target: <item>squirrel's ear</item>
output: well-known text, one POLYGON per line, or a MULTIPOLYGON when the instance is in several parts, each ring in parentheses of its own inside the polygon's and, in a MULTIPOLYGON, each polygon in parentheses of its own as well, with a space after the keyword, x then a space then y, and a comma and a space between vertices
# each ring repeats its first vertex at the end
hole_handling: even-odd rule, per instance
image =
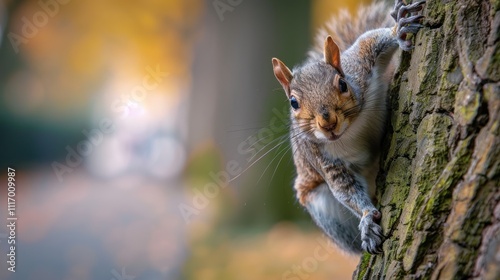
POLYGON ((289 69, 283 62, 276 58, 273 58, 272 61, 274 74, 277 79, 280 83, 285 91, 286 94, 289 98, 290 92, 290 84, 293 78, 293 76, 290 70, 289 69))
POLYGON ((331 36, 328 36, 325 41, 324 48, 324 58, 325 62, 329 64, 335 68, 339 73, 342 76, 344 76, 341 65, 340 55, 340 51, 337 45, 333 40, 331 36))

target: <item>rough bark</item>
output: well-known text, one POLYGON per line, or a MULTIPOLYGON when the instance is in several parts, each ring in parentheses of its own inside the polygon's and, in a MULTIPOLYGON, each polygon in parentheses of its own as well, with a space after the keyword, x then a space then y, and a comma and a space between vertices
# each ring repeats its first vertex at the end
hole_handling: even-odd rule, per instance
POLYGON ((384 254, 375 256, 364 254, 354 275, 354 279, 500 279, 500 39, 500 0, 475 0, 444 1, 428 0, 425 12, 427 28, 423 29, 416 37, 417 45, 412 54, 403 54, 403 60, 392 87, 390 100, 392 110, 381 169, 378 179, 378 192, 379 206, 383 215, 382 226, 388 238, 384 245, 384 254))

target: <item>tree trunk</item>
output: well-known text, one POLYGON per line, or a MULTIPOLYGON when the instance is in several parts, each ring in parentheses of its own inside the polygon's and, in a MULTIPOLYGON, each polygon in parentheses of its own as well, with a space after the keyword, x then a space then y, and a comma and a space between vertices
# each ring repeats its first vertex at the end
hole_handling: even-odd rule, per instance
POLYGON ((391 89, 390 105, 392 109, 378 184, 377 194, 382 215, 382 226, 388 238, 384 244, 384 254, 375 256, 364 254, 354 275, 354 279, 500 279, 500 29, 500 0, 472 0, 444 1, 428 0, 424 11, 426 27, 417 35, 416 46, 412 54, 403 54, 402 62, 391 89))

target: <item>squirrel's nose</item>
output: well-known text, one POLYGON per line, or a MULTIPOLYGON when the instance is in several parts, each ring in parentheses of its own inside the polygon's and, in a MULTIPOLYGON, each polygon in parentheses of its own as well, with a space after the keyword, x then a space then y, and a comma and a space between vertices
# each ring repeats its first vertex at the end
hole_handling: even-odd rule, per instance
POLYGON ((318 122, 318 126, 319 126, 323 129, 329 132, 331 132, 336 128, 338 121, 337 117, 335 116, 334 115, 330 121, 325 121, 319 120, 318 122))
POLYGON ((323 128, 325 130, 330 132, 334 130, 336 126, 336 123, 330 123, 332 124, 328 124, 324 126, 320 124, 321 128, 323 128))
POLYGON ((322 113, 322 115, 323 119, 328 121, 330 117, 330 115, 328 111, 326 110, 325 109, 322 113))

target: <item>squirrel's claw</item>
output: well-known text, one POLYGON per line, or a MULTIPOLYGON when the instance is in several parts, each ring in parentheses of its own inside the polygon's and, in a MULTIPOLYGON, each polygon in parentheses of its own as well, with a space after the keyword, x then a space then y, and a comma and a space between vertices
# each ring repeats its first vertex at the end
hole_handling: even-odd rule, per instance
POLYGON ((417 15, 413 16, 402 18, 399 20, 398 25, 399 28, 403 28, 407 25, 412 24, 420 24, 420 20, 424 18, 424 16, 422 15, 417 15))
POLYGON ((424 26, 420 24, 409 24, 409 25, 402 27, 398 33, 397 37, 398 43, 399 44, 401 49, 405 51, 409 51, 413 49, 414 48, 413 44, 411 40, 406 40, 406 35, 409 33, 415 34, 416 33, 424 26))
MULTIPOLYGON (((423 5, 427 2, 425 1, 419 1, 408 5, 404 5, 403 3, 396 4, 394 8, 394 10, 391 14, 398 24, 400 20, 404 18, 410 13, 412 13, 420 11, 423 9, 423 5)), ((400 1, 402 2, 403 1, 399 0, 400 1)))
POLYGON ((424 26, 420 24, 410 24, 408 25, 403 27, 400 31, 402 33, 416 33, 424 26))
POLYGON ((414 48, 411 40, 407 40, 407 34, 415 34, 423 27, 420 23, 424 16, 420 15, 412 15, 408 17, 406 16, 409 14, 421 11, 426 1, 420 1, 407 5, 401 0, 396 0, 393 12, 391 12, 391 16, 396 20, 396 35, 398 43, 401 49, 408 51, 414 48))
POLYGON ((378 254, 382 253, 382 245, 385 239, 385 238, 382 232, 382 228, 377 224, 375 220, 380 219, 380 212, 377 210, 375 210, 370 213, 363 216, 360 222, 359 227, 361 233, 362 249, 366 251, 371 254, 378 254))
POLYGON ((404 4, 402 0, 395 0, 395 4, 393 8, 393 10, 390 14, 397 23, 398 20, 398 12, 400 9, 404 4))

